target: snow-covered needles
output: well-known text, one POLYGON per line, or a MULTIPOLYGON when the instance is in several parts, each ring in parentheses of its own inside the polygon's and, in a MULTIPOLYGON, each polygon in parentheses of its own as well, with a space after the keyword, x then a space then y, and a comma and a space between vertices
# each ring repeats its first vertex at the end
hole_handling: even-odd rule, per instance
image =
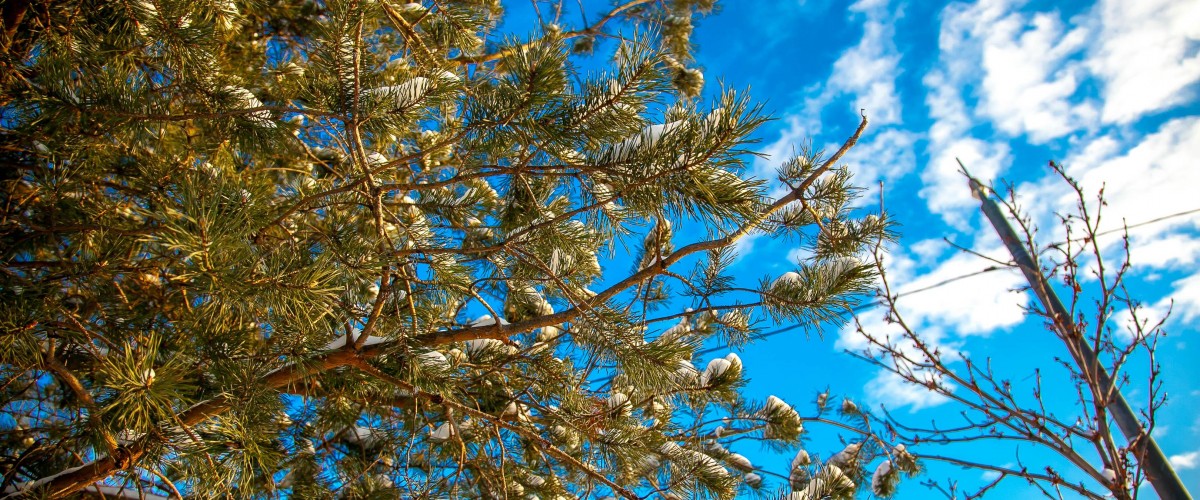
MULTIPOLYGON (((235 109, 243 110, 263 107, 263 103, 249 90, 245 88, 233 86, 229 86, 224 89, 233 104, 235 109)), ((273 120, 270 111, 264 110, 255 110, 244 114, 244 117, 251 123, 257 126, 265 128, 275 128, 276 124, 273 120)))
POLYGON ((763 207, 759 189, 762 181, 742 179, 737 173, 742 166, 741 161, 730 153, 743 151, 736 146, 743 144, 751 127, 761 122, 757 109, 749 106, 730 91, 722 96, 720 106, 706 112, 682 106, 667 110, 663 123, 651 123, 610 144, 599 153, 598 162, 620 170, 628 179, 670 179, 670 189, 648 189, 649 183, 639 182, 623 186, 610 182, 606 192, 620 192, 622 206, 647 215, 658 213, 684 213, 705 220, 748 217, 763 207))
POLYGON ((733 475, 713 457, 703 452, 681 446, 674 442, 666 442, 659 448, 658 452, 668 459, 671 467, 677 469, 683 474, 691 477, 717 491, 731 491, 736 487, 737 481, 733 475))
POLYGON ((797 412, 787 403, 772 394, 767 399, 764 407, 760 410, 759 415, 766 423, 763 433, 765 438, 776 439, 790 442, 796 439, 804 431, 802 419, 797 412))
POLYGON ((394 112, 403 111, 415 106, 423 100, 430 87, 430 79, 423 77, 415 77, 410 80, 396 85, 377 88, 367 90, 367 94, 385 99, 384 103, 390 106, 394 112))
POLYGON ((704 371, 700 376, 699 382, 701 386, 718 388, 733 383, 741 378, 742 370, 742 363, 739 356, 734 353, 730 353, 725 357, 711 360, 704 371))
POLYGON ((411 109, 422 107, 436 103, 440 99, 452 95, 453 90, 461 81, 460 77, 454 73, 443 70, 428 76, 415 76, 396 84, 366 89, 364 95, 378 102, 382 110, 391 113, 403 113, 411 109))
POLYGON ((811 262, 801 262, 797 271, 789 271, 773 281, 763 281, 760 286, 765 311, 777 322, 798 323, 809 329, 819 328, 821 324, 828 322, 840 322, 873 288, 875 276, 874 266, 848 257, 815 260, 811 262))

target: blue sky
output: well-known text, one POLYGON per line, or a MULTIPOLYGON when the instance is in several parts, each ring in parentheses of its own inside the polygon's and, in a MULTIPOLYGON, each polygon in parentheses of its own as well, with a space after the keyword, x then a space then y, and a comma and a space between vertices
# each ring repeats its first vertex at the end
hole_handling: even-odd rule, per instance
MULTIPOLYGON (((854 130, 862 107, 872 120, 867 134, 846 161, 862 185, 884 184, 883 195, 904 236, 888 257, 892 281, 902 292, 989 267, 987 260, 953 250, 942 238, 1001 260, 1009 260, 966 188, 954 159, 961 158, 978 178, 1016 183, 1022 202, 1049 242, 1062 236, 1053 215, 1074 205, 1065 185, 1051 177, 1047 160, 1061 161, 1091 194, 1106 185, 1105 230, 1199 208, 1200 159, 1200 2, 1160 0, 1081 2, 930 2, 795 0, 788 2, 722 2, 720 13, 701 21, 693 36, 711 95, 723 84, 750 92, 776 119, 759 130, 765 159, 753 163, 753 174, 771 179, 774 166, 807 139, 831 151, 854 130)), ((1190 489, 1200 489, 1200 402, 1197 325, 1200 316, 1200 213, 1131 229, 1132 290, 1155 316, 1174 306, 1159 353, 1169 404, 1159 414, 1157 438, 1190 489)), ((1066 350, 1034 319, 1025 318, 1026 295, 1012 291, 1023 282, 1017 272, 990 272, 900 300, 901 313, 926 336, 948 352, 966 352, 977 359, 988 357, 1018 385, 1029 386, 1034 367, 1042 367, 1047 391, 1070 412, 1070 382, 1054 369, 1055 357, 1067 357, 1066 350)), ((856 332, 846 329, 810 338, 797 334, 778 336, 743 351, 751 396, 776 395, 802 408, 826 387, 912 423, 953 422, 959 409, 920 389, 904 386, 844 352, 864 345, 856 332)), ((786 242, 757 237, 743 248, 735 270, 747 282, 789 271, 795 249, 786 242)), ((998 464, 1068 467, 1036 449, 980 445, 951 452, 998 464)), ((927 479, 955 479, 964 493, 987 480, 981 472, 934 466, 927 479)), ((1135 407, 1144 405, 1144 358, 1128 372, 1135 383, 1124 392, 1135 407)), ((759 453, 752 446, 740 451, 768 470, 786 473, 788 458, 759 453)), ((813 452, 837 451, 830 430, 811 425, 813 452)), ((1016 480, 1009 480, 996 497, 1035 494, 1016 480)), ((904 485, 902 498, 925 498, 935 493, 913 482, 904 485)), ((887 331, 877 310, 861 316, 868 331, 887 331)), ((1107 254, 1118 255, 1119 236, 1101 240, 1107 254)))

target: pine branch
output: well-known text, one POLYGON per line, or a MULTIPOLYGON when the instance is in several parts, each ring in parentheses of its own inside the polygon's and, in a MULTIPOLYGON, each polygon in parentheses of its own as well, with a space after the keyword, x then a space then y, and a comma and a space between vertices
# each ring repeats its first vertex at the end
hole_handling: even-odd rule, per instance
MULTIPOLYGON (((623 12, 638 6, 653 2, 657 0, 631 0, 623 4, 615 7, 610 12, 590 26, 583 29, 564 32, 561 36, 563 40, 567 40, 583 36, 593 36, 601 34, 603 26, 623 12)), ((527 43, 512 47, 493 53, 477 55, 461 55, 449 60, 463 65, 488 63, 502 59, 514 53, 520 52, 532 47, 535 42, 527 42, 527 43)))
MULTIPOLYGON (((61 498, 76 492, 136 463, 160 437, 149 433, 131 444, 118 446, 115 453, 63 472, 39 480, 21 490, 5 495, 3 499, 25 498, 25 492, 40 488, 52 498, 61 498)), ((346 350, 332 351, 312 359, 302 367, 294 363, 277 370, 264 377, 263 384, 269 388, 279 390, 293 385, 314 373, 350 364, 357 356, 357 352, 346 350)), ((222 396, 198 403, 177 415, 176 420, 187 426, 193 426, 227 411, 237 402, 222 396)))
POLYGON ((639 496, 612 481, 594 469, 580 462, 563 451, 538 434, 490 414, 450 401, 439 395, 422 391, 408 383, 386 374, 380 371, 359 357, 351 362, 351 365, 401 389, 409 391, 417 397, 427 400, 435 404, 441 405, 475 418, 488 421, 497 426, 513 432, 538 444, 542 450, 569 464, 572 468, 582 472, 611 488, 614 492, 629 500, 640 500, 639 496))

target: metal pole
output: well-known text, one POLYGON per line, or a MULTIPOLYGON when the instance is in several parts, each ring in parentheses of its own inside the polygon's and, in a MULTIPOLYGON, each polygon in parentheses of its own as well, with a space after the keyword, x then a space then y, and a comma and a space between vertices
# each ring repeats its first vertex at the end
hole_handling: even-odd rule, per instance
POLYGON ((1096 383, 1110 413, 1142 466, 1148 480, 1163 500, 1188 500, 1192 498, 1155 440, 1144 431, 1136 415, 1122 395, 1115 387, 1108 372, 1101 364, 1091 347, 1076 329, 1071 315, 1051 288, 1039 269, 1035 268, 1032 259, 996 204, 991 198, 988 189, 968 175, 971 191, 980 201, 982 210, 993 226, 1025 276, 1030 286, 1052 319, 1061 339, 1068 344, 1068 349, 1089 384, 1096 383))

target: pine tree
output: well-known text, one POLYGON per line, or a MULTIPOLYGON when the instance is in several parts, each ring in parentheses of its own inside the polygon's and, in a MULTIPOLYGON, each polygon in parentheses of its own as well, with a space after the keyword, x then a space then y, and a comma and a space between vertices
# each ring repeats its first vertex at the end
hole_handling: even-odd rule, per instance
POLYGON ((80 491, 127 497, 441 497, 732 496, 741 488, 766 494, 791 487, 794 497, 849 497, 869 483, 866 464, 881 458, 879 485, 916 468, 903 450, 863 437, 823 463, 798 456, 789 479, 764 481, 758 468, 726 446, 746 438, 785 450, 799 444, 806 418, 778 397, 760 403, 740 396, 745 370, 736 354, 703 361, 701 347, 750 341, 762 319, 808 326, 840 321, 872 283, 874 270, 854 257, 891 232, 885 216, 851 217, 851 175, 836 163, 864 128, 828 159, 806 151, 781 165, 778 179, 790 189, 778 199, 743 173, 752 131, 766 119, 747 97, 730 89, 703 100, 704 77, 691 58, 691 25, 713 7, 713 0, 625 1, 568 28, 563 5, 540 4, 540 25, 530 36, 502 32, 503 7, 495 0, 303 2, 220 0, 83 1, 3 7, 18 22, 4 41, 0 247, 0 449, 5 497, 61 497, 80 491), (800 239, 811 251, 795 272, 741 289, 728 273, 732 244, 753 231, 800 239))

